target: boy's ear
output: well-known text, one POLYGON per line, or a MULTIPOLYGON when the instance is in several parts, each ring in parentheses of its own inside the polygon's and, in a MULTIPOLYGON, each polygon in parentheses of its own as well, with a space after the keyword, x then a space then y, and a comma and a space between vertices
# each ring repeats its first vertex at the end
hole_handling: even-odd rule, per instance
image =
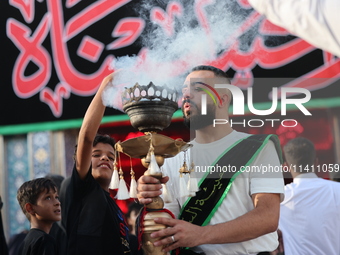
POLYGON ((35 211, 32 204, 30 203, 26 203, 25 206, 26 211, 30 214, 33 215, 35 214, 35 211))

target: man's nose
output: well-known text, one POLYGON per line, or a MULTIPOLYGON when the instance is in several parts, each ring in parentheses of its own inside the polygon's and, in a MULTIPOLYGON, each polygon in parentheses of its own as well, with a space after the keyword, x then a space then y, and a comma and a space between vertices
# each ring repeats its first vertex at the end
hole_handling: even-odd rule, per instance
POLYGON ((193 95, 192 94, 190 89, 188 88, 184 89, 183 88, 182 94, 182 98, 185 99, 192 98, 193 95))

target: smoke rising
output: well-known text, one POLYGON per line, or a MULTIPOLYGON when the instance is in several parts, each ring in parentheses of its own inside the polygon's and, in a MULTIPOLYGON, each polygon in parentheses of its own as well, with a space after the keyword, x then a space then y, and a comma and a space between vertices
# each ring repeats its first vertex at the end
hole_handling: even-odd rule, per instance
POLYGON ((136 8, 139 12, 141 17, 146 20, 147 25, 141 39, 142 45, 142 49, 137 56, 125 56, 117 58, 112 64, 112 68, 116 70, 120 69, 119 73, 115 76, 112 87, 110 87, 105 91, 104 104, 117 109, 122 110, 121 94, 125 88, 134 86, 137 81, 140 84, 147 85, 151 81, 156 85, 165 85, 172 88, 181 89, 185 76, 193 66, 210 63, 222 52, 226 51, 230 45, 235 39, 235 33, 249 11, 242 9, 236 1, 224 1, 204 0, 188 1, 184 0, 178 1, 166 1, 142 1, 136 8))

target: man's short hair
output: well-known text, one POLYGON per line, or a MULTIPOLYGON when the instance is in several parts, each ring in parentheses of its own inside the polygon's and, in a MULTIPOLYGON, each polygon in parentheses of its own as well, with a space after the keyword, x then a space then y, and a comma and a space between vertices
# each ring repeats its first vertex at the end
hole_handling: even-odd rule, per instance
POLYGON ((23 183, 20 187, 17 192, 17 199, 22 210, 30 222, 30 214, 26 211, 25 206, 28 202, 29 203, 33 205, 36 205, 38 197, 39 197, 42 192, 48 192, 51 190, 53 190, 57 192, 57 187, 55 183, 50 179, 46 178, 38 178, 23 183))
POLYGON ((312 168, 313 163, 314 164, 316 156, 316 153, 314 145, 311 141, 307 139, 302 137, 298 137, 287 142, 287 143, 283 148, 285 159, 289 166, 292 165, 294 170, 301 173, 306 172, 311 172, 312 168))
POLYGON ((192 68, 191 72, 196 71, 204 70, 208 71, 212 71, 215 75, 216 77, 220 77, 225 78, 227 79, 229 84, 230 84, 230 77, 222 70, 213 66, 205 65, 200 65, 193 68, 192 68))

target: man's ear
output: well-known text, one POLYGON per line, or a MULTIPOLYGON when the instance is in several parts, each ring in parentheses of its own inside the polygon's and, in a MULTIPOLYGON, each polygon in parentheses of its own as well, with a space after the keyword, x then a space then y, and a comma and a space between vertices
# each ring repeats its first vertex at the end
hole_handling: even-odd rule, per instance
POLYGON ((223 94, 219 97, 221 98, 221 103, 222 103, 221 107, 224 107, 225 105, 229 105, 230 101, 229 95, 227 94, 223 94))
POLYGON ((35 211, 32 204, 30 203, 26 203, 25 206, 26 211, 30 214, 33 215, 35 214, 35 211))
POLYGON ((289 171, 290 172, 291 172, 291 168, 290 167, 286 161, 285 160, 282 164, 282 165, 284 169, 288 169, 289 171))

